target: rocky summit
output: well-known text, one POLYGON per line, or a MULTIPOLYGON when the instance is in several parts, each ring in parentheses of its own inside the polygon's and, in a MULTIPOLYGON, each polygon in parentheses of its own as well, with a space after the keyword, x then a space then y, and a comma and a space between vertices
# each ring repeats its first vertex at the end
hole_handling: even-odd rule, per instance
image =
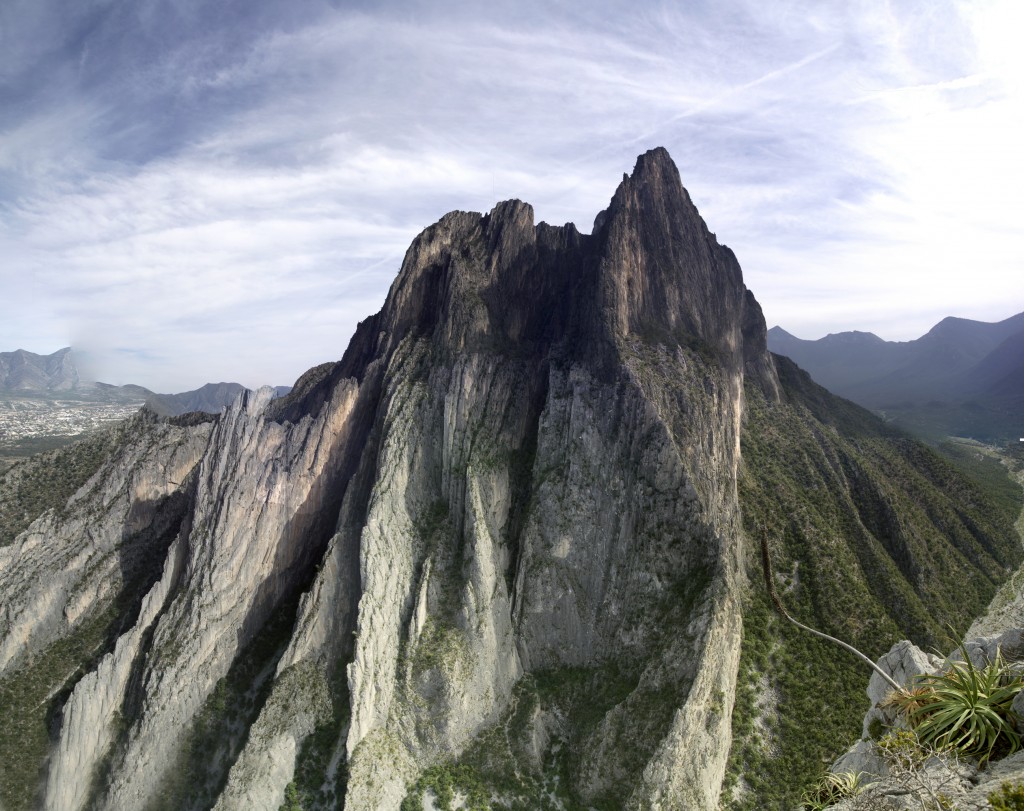
MULTIPOLYGON (((767 352, 765 322, 732 252, 708 232, 665 149, 642 154, 588 234, 535 221, 530 205, 506 200, 488 213, 451 212, 414 239, 382 310, 361 323, 341 361, 309 370, 283 399, 268 389, 243 393, 223 414, 162 417, 144 409, 89 457, 88 479, 69 497, 10 510, 18 530, 0 550, 0 699, 6 721, 0 803, 4 809, 416 809, 452 803, 474 808, 717 809, 782 807, 811 775, 796 770, 765 784, 765 763, 798 764, 803 752, 820 762, 828 741, 801 742, 785 716, 833 735, 857 729, 864 706, 833 718, 798 695, 786 671, 803 644, 776 628, 747 576, 751 535, 768 531, 792 609, 883 651, 903 634, 923 642, 941 621, 966 624, 1020 559, 1010 523, 988 514, 985 498, 923 447, 890 433, 871 415, 833 397, 767 352), (963 599, 943 599, 945 577, 964 584, 963 599), (844 591, 831 602, 828 579, 844 591)), ((837 696, 860 696, 866 676, 838 653, 814 650, 825 669, 837 696)), ((15 467, 2 481, 3 498, 22 498, 30 480, 15 467)), ((60 477, 42 465, 31 482, 60 477)), ((833 738, 836 755, 850 742, 833 738)))

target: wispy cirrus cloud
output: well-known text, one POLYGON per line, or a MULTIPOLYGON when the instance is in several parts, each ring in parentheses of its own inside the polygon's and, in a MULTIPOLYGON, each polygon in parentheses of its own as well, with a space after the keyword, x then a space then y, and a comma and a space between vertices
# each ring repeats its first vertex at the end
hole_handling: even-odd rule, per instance
POLYGON ((847 328, 875 329, 888 338, 913 338, 947 313, 995 320, 1024 308, 1013 283, 1024 246, 1013 219, 1024 181, 1015 143, 1021 131, 1021 67, 1010 33, 1020 12, 1010 3, 697 3, 493 4, 400 2, 356 4, 141 0, 135 4, 13 0, 0 11, 0 251, 4 259, 0 347, 49 351, 72 341, 90 350, 101 378, 175 391, 230 377, 250 385, 288 382, 314 363, 340 356, 357 320, 378 308, 414 234, 452 208, 487 210, 498 200, 516 196, 534 204, 538 218, 588 228, 639 151, 667 145, 709 226, 736 251, 769 319, 806 338, 847 328))

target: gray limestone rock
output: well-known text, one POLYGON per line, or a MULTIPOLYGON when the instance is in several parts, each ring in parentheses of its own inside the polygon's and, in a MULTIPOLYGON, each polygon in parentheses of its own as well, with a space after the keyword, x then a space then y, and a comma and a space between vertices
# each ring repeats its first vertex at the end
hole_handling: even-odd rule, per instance
POLYGON ((844 774, 861 775, 870 779, 884 777, 888 774, 888 768, 884 760, 876 750, 874 741, 869 739, 861 739, 856 742, 832 764, 829 770, 831 773, 839 775, 844 774))
MULTIPOLYGON (((866 788, 860 796, 838 802, 832 807, 840 811, 876 811, 918 808, 943 794, 953 808, 975 811, 990 808, 987 797, 1005 782, 1024 783, 1024 754, 1018 753, 1004 759, 993 761, 980 770, 977 764, 950 751, 940 752, 910 769, 904 766, 890 767, 866 732, 874 719, 881 719, 889 726, 900 726, 894 714, 879 709, 877 704, 887 693, 885 682, 873 673, 868 692, 874 703, 864 719, 865 735, 830 767, 833 774, 861 774, 866 788)), ((966 639, 962 647, 943 659, 925 654, 906 640, 897 643, 878 663, 903 686, 911 686, 918 675, 943 672, 954 662, 963 662, 963 650, 975 666, 982 667, 994 660, 997 650, 1007 650, 1007 661, 1018 661, 1023 630, 1012 628, 997 636, 966 639)), ((1014 700, 1013 711, 1020 715, 1024 708, 1024 692, 1014 700)))
MULTIPOLYGON (((863 720, 862 737, 832 764, 829 770, 834 774, 861 774, 868 778, 886 777, 888 770, 884 760, 876 751, 872 737, 872 726, 880 722, 887 728, 900 727, 902 722, 894 708, 884 706, 894 690, 877 672, 872 672, 867 689, 870 705, 863 720)), ((891 649, 878 660, 877 664, 899 684, 904 687, 912 687, 919 676, 937 673, 942 663, 939 658, 925 653, 907 640, 901 640, 893 645, 891 649)))
POLYGON ((186 507, 189 477, 206 448, 210 425, 202 424, 190 429, 155 422, 144 413, 125 424, 123 450, 104 466, 71 498, 62 515, 48 510, 14 540, 14 544, 0 548, 0 591, 4 596, 0 625, 0 673, 8 671, 81 625, 108 604, 148 555, 165 553, 174 526, 186 507))
MULTIPOLYGON (((901 640, 876 662, 899 684, 904 687, 912 687, 919 676, 931 674, 937 672, 941 664, 939 657, 925 653, 907 640, 901 640)), ((869 729, 875 720, 881 720, 887 727, 897 723, 897 715, 894 709, 882 706, 893 690, 878 674, 873 672, 868 683, 867 694, 871 703, 864 719, 862 733, 865 739, 869 737, 869 729)))
POLYGON ((141 668, 145 688, 138 714, 116 756, 105 808, 116 809, 144 805, 160 791, 169 771, 177 766, 182 740, 215 685, 226 676, 233 659, 279 604, 294 572, 312 552, 304 542, 325 520, 319 509, 330 502, 331 477, 339 463, 338 442, 345 438, 355 399, 355 386, 338 386, 334 397, 315 414, 296 424, 284 425, 265 419, 264 412, 272 397, 272 389, 242 395, 218 422, 197 473, 196 505, 192 514, 186 557, 176 590, 156 622, 151 647, 141 668))
MULTIPOLYGON (((1024 629, 1018 628, 1010 628, 997 635, 970 638, 964 642, 964 648, 969 659, 977 667, 981 668, 996 661, 997 657, 1001 657, 1006 663, 1024 663, 1024 629)), ((963 651, 957 650, 950 654, 951 659, 963 661, 963 651)))

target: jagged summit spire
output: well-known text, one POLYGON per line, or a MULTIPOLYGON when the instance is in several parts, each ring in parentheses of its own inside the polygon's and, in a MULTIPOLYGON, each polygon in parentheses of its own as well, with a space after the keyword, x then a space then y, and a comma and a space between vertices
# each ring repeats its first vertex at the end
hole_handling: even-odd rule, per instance
POLYGON ((596 218, 593 239, 598 261, 600 307, 615 336, 635 335, 687 345, 699 345, 734 364, 741 361, 747 372, 757 378, 769 397, 774 397, 777 383, 767 356, 764 319, 756 300, 745 287, 737 258, 707 227, 681 181, 679 172, 667 150, 660 146, 638 156, 632 175, 624 175, 607 209, 596 218))
POLYGON ((623 173, 622 179, 611 200, 608 208, 598 213, 595 219, 593 230, 595 236, 608 221, 609 214, 618 207, 622 206, 628 198, 642 196, 652 202, 666 197, 670 198, 670 207, 682 210, 691 209, 686 213, 698 214, 682 184, 679 171, 666 148, 658 146, 638 156, 632 173, 623 173))
POLYGON ((665 178, 675 181, 678 185, 682 185, 677 167, 666 148, 658 146, 638 156, 632 174, 626 177, 632 179, 636 182, 646 182, 655 181, 665 178))
POLYGON ((679 171, 664 146, 640 154, 631 175, 625 175, 590 235, 582 235, 571 223, 560 227, 535 222, 533 206, 519 200, 500 201, 487 213, 451 212, 423 231, 410 247, 382 311, 361 326, 336 374, 361 379, 365 365, 413 335, 440 341, 453 350, 501 347, 510 354, 543 357, 553 348, 588 347, 587 363, 613 374, 618 362, 617 342, 631 336, 650 341, 705 348, 737 370, 742 365, 762 382, 771 398, 776 385, 766 347, 764 319, 755 299, 745 288, 737 258, 708 229, 681 182, 679 171))
POLYGON ((699 216, 682 181, 678 168, 665 147, 656 147, 638 156, 632 174, 623 174, 623 180, 620 184, 612 201, 613 206, 617 197, 625 193, 641 194, 651 200, 657 200, 680 209, 687 209, 686 213, 699 216))

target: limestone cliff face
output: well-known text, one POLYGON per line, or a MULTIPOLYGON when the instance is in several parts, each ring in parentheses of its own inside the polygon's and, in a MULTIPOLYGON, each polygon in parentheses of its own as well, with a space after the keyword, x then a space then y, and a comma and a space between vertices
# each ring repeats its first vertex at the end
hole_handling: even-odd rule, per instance
POLYGON ((148 423, 112 466, 73 499, 64 516, 44 515, 0 555, 0 586, 6 596, 0 658, 12 680, 120 587, 94 560, 114 554, 144 528, 154 563, 133 610, 84 670, 49 698, 56 712, 42 795, 8 790, 4 807, 277 809, 294 780, 308 807, 396 810, 424 772, 458 761, 493 795, 530 807, 542 794, 612 807, 714 809, 725 771, 741 632, 742 555, 737 483, 745 379, 772 400, 779 394, 760 309, 744 286, 735 256, 706 229, 664 149, 642 155, 588 235, 534 221, 532 208, 518 201, 502 202, 488 214, 452 212, 414 240, 382 311, 361 324, 341 362, 312 370, 280 401, 266 391, 243 397, 211 424, 148 423))
POLYGON ((0 672, 12 669, 54 641, 69 634, 99 606, 108 603, 142 567, 140 558, 148 554, 154 545, 166 545, 185 513, 190 483, 189 476, 204 451, 210 426, 204 423, 190 429, 157 422, 143 414, 129 425, 133 439, 72 498, 61 516, 50 510, 41 516, 9 546, 0 547, 0 593, 4 594, 0 634, 0 672))
MULTIPOLYGON (((582 749, 577 790, 589 800, 609 794, 632 807, 713 807, 725 764, 722 750, 738 647, 736 494, 746 292, 731 253, 717 245, 688 201, 667 154, 660 150, 641 157, 633 177, 625 179, 591 237, 534 223, 528 205, 503 203, 487 216, 452 214, 414 243, 383 313, 379 343, 395 347, 384 382, 374 480, 359 543, 362 587, 353 660, 348 671, 352 713, 346 744, 350 771, 347 796, 352 807, 396 807, 421 767, 457 753, 508 712, 524 674, 623 666, 626 695, 602 716, 596 736, 561 728, 565 745, 582 749), (653 695, 671 696, 651 713, 641 707, 653 695), (652 732, 630 745, 638 718, 652 732)), ((562 719, 540 700, 536 725, 556 730, 562 719)))

